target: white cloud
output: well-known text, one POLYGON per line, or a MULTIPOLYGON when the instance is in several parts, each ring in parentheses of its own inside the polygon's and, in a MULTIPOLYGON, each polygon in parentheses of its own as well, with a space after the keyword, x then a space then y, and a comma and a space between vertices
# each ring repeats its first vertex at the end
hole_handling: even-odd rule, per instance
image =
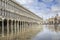
POLYGON ((34 2, 34 0, 15 0, 21 3, 22 4, 29 4, 34 2))
POLYGON ((52 2, 54 0, 42 0, 43 2, 39 2, 38 4, 37 0, 15 0, 19 2, 24 6, 39 16, 43 17, 42 16, 45 18, 48 18, 52 16, 56 15, 56 13, 60 13, 60 5, 59 7, 60 3, 60 0, 56 0, 56 2, 59 4, 53 5, 52 5, 51 9, 48 9, 46 4, 43 3, 45 2, 46 3, 52 2), (58 12, 55 12, 56 11, 58 12))
POLYGON ((59 15, 60 11, 60 6, 56 5, 51 7, 51 11, 55 13, 53 14, 57 14, 58 13, 59 15))

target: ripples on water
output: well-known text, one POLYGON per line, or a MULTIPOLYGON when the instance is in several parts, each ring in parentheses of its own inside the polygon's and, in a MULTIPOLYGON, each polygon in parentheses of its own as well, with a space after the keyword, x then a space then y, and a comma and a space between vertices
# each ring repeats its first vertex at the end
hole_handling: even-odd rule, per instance
POLYGON ((57 26, 53 25, 43 25, 43 31, 37 34, 32 40, 60 40, 60 25, 55 25, 57 26))

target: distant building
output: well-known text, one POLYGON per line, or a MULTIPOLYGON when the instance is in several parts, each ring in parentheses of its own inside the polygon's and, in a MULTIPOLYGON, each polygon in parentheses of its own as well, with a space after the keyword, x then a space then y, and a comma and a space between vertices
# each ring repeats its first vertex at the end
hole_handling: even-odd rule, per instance
POLYGON ((47 22, 50 24, 57 24, 55 23, 59 24, 60 22, 60 15, 59 17, 57 13, 56 16, 51 18, 47 19, 47 22))

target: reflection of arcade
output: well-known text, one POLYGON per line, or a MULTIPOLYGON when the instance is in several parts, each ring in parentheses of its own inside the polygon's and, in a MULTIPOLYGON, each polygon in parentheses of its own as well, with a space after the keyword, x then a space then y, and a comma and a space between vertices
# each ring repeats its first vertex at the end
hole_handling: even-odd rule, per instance
POLYGON ((58 24, 57 20, 58 22, 57 16, 58 18, 58 14, 57 13, 54 19, 54 24, 55 30, 57 30, 58 24))
POLYGON ((60 25, 48 25, 48 29, 52 31, 59 32, 60 30, 60 25))
POLYGON ((58 25, 54 25, 54 28, 57 33, 58 30, 58 25))

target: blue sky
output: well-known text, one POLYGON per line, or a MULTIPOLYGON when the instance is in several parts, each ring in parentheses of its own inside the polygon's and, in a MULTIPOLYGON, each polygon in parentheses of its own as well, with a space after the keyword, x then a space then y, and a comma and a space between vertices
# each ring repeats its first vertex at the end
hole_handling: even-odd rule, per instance
POLYGON ((16 1, 28 9, 33 12, 37 15, 44 18, 45 19, 55 16, 57 12, 60 16, 60 0, 16 0, 16 1))

